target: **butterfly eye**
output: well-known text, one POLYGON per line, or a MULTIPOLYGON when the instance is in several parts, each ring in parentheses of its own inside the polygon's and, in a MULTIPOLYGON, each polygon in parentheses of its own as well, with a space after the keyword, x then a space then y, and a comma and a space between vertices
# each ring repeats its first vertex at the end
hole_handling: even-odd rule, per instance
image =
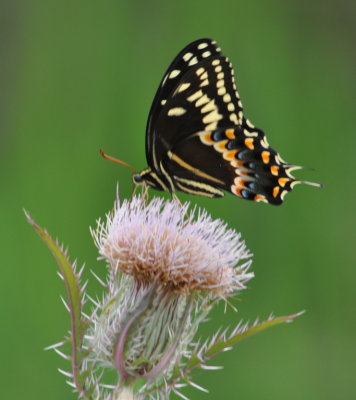
POLYGON ((133 183, 139 185, 137 184, 141 184, 145 181, 144 180, 140 174, 134 174, 132 177, 133 183))

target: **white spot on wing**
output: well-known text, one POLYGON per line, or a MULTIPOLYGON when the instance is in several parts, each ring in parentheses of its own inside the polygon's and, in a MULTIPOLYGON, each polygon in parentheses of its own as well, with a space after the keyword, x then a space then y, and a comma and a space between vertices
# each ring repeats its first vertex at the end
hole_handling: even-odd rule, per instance
POLYGON ((161 86, 164 86, 166 81, 168 77, 168 75, 166 75, 163 80, 161 86))
POLYGON ((185 83, 181 84, 178 88, 178 92, 181 92, 187 89, 188 87, 189 89, 190 83, 185 83))
POLYGON ((212 122, 215 122, 221 119, 223 117, 215 110, 204 116, 203 121, 204 124, 208 124, 212 122))
POLYGON ((189 52, 187 53, 183 56, 183 60, 187 62, 189 60, 190 60, 193 55, 193 54, 189 52))
POLYGON ((205 51, 207 52, 202 53, 202 57, 205 58, 209 57, 210 55, 211 57, 211 52, 209 51, 205 51))
POLYGON ((215 121, 205 126, 205 129, 208 130, 215 130, 217 127, 217 121, 215 121))
POLYGON ((254 125, 248 120, 246 120, 246 123, 248 127, 253 128, 254 128, 254 125))
POLYGON ((166 99, 162 99, 164 100, 161 100, 161 104, 162 106, 166 104, 167 100, 166 99))
POLYGON ((203 94, 202 90, 200 90, 196 92, 187 98, 188 101, 192 102, 200 98, 203 94))
POLYGON ((205 69, 201 67, 202 68, 199 68, 196 72, 197 75, 199 76, 205 72, 205 69))
POLYGON ((200 87, 207 86, 209 83, 208 79, 205 79, 200 85, 200 87))
POLYGON ((229 103, 231 101, 231 97, 230 94, 226 94, 223 96, 223 100, 225 103, 229 103))
POLYGON ((216 108, 214 100, 212 100, 206 104, 201 110, 202 113, 206 113, 211 111, 216 110, 216 108))
POLYGON ((200 77, 201 80, 209 78, 208 77, 208 73, 205 71, 200 77))
POLYGON ((234 104, 230 102, 227 107, 228 109, 228 111, 232 112, 233 110, 234 112, 235 108, 234 104))
POLYGON ((236 124, 238 124, 238 120, 236 115, 235 113, 231 113, 229 119, 236 124))
POLYGON ((190 60, 188 64, 190 66, 194 65, 198 63, 198 60, 196 56, 190 60))
POLYGON ((206 94, 205 94, 199 98, 195 104, 196 107, 199 107, 203 105, 208 102, 209 102, 210 99, 208 98, 206 94))
POLYGON ((256 132, 249 132, 248 130, 244 129, 244 131, 243 131, 245 136, 252 137, 258 137, 258 133, 256 132))
POLYGON ((219 65, 220 64, 220 60, 218 59, 216 59, 212 61, 212 65, 215 66, 219 65))
POLYGON ((180 116, 186 113, 186 110, 184 108, 180 107, 174 107, 176 108, 172 108, 167 112, 168 116, 180 116))
POLYGON ((180 72, 182 71, 178 70, 175 69, 174 71, 173 69, 169 75, 169 78, 172 79, 176 77, 180 74, 180 72))
POLYGON ((208 47, 208 43, 204 42, 202 44, 201 42, 198 46, 198 50, 199 48, 200 50, 205 48, 208 47))

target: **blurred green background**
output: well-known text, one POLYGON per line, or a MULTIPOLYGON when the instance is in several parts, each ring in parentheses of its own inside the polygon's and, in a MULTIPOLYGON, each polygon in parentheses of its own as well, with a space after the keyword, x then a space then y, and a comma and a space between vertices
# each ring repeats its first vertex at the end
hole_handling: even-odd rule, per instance
MULTIPOLYGON (((295 323, 274 328, 244 342, 214 361, 225 369, 217 372, 195 371, 194 380, 211 391, 208 395, 191 388, 183 392, 194 399, 252 399, 327 400, 356 398, 355 247, 354 243, 355 159, 355 54, 356 8, 353 1, 257 1, 107 1, 1 0, 0 7, 0 181, 2 283, 1 360, 1 397, 5 399, 77 399, 55 368, 69 369, 69 365, 52 352, 44 352, 43 347, 61 340, 69 327, 69 319, 59 299, 64 290, 51 255, 24 218, 22 207, 27 208, 36 221, 69 246, 71 256, 104 276, 104 264, 96 261, 97 254, 88 229, 112 207, 118 180, 122 197, 128 197, 132 189, 130 171, 103 160, 98 153, 99 148, 134 165, 138 169, 145 167, 144 135, 148 110, 162 75, 177 52, 189 42, 201 37, 214 37, 234 64, 238 87, 248 118, 267 133, 269 142, 290 162, 315 168, 302 171, 297 176, 325 183, 324 190, 298 186, 281 207, 250 203, 229 195, 218 200, 181 196, 208 209, 214 216, 223 218, 242 233, 255 257, 253 267, 256 277, 242 295, 238 314, 219 308, 204 329, 208 331, 223 324, 233 325, 241 318, 248 319, 306 311, 295 323)), ((92 280, 88 290, 92 295, 100 289, 92 280)))

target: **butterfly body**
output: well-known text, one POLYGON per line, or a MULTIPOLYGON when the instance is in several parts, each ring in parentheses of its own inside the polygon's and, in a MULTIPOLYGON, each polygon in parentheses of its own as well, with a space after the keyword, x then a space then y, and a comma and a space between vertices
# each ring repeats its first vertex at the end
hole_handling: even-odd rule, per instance
POLYGON ((146 156, 149 167, 132 177, 136 184, 145 183, 150 187, 169 192, 182 191, 187 193, 212 197, 222 197, 226 191, 244 199, 264 202, 276 205, 281 204, 285 195, 299 182, 291 174, 292 170, 298 168, 283 161, 277 152, 270 147, 262 130, 256 128, 244 117, 243 108, 236 87, 232 65, 213 41, 209 39, 200 39, 186 46, 177 56, 171 64, 162 80, 150 110, 146 133, 146 156))

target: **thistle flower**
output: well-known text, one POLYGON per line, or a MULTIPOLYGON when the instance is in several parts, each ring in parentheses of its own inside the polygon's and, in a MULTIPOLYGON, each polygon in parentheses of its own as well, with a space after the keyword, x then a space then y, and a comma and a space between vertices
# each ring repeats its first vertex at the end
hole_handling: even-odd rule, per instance
POLYGON ((112 213, 108 214, 106 223, 99 221, 97 229, 92 232, 101 257, 107 261, 110 271, 109 290, 97 313, 90 345, 96 354, 97 360, 118 369, 124 386, 139 377, 144 378, 150 382, 142 390, 147 390, 147 386, 157 385, 162 380, 169 380, 173 370, 183 357, 188 358, 191 352, 190 346, 199 324, 207 315, 215 301, 233 294, 245 288, 246 282, 254 276, 248 270, 251 262, 249 253, 239 234, 220 220, 213 220, 205 211, 189 210, 188 202, 182 205, 175 200, 167 201, 157 198, 146 204, 144 197, 134 197, 131 201, 117 202, 112 213))
POLYGON ((244 284, 254 275, 247 272, 251 260, 239 266, 240 261, 250 258, 250 254, 241 238, 240 234, 233 230, 227 228, 227 224, 218 219, 214 220, 204 211, 198 211, 198 216, 195 221, 196 209, 188 213, 189 203, 181 204, 174 200, 166 201, 156 198, 147 204, 143 197, 134 197, 131 201, 125 200, 121 205, 118 200, 113 211, 108 217, 105 225, 99 220, 97 230, 92 232, 101 257, 106 260, 111 268, 131 276, 139 283, 145 285, 150 284, 155 280, 159 286, 167 286, 172 292, 190 294, 202 291, 221 297, 225 297, 244 288, 244 284))
POLYGON ((204 210, 190 209, 188 203, 181 204, 174 200, 168 201, 156 198, 147 204, 143 197, 139 196, 122 202, 116 201, 113 211, 108 214, 105 222, 99 220, 96 228, 92 233, 100 255, 108 263, 108 275, 105 283, 101 281, 106 290, 102 301, 92 299, 85 291, 86 284, 81 285, 82 268, 78 271, 76 263, 71 264, 65 251, 26 213, 27 219, 47 245, 56 259, 61 277, 65 283, 68 301, 65 305, 71 317, 71 334, 69 338, 50 347, 72 364, 72 372, 60 371, 68 378, 67 382, 78 392, 80 399, 93 400, 168 399, 171 391, 186 399, 178 390, 183 381, 197 388, 202 389, 189 378, 193 368, 213 369, 217 368, 206 364, 213 356, 231 348, 241 340, 267 328, 285 322, 291 322, 298 314, 268 319, 251 325, 239 323, 230 331, 219 331, 203 343, 193 341, 198 328, 216 302, 242 290, 254 274, 249 271, 251 256, 239 234, 220 220, 213 220, 204 210), (106 383, 105 367, 119 371, 119 382, 106 383), (89 316, 82 309, 89 298, 95 306, 89 316), (67 354, 58 348, 71 344, 71 354, 67 354))

